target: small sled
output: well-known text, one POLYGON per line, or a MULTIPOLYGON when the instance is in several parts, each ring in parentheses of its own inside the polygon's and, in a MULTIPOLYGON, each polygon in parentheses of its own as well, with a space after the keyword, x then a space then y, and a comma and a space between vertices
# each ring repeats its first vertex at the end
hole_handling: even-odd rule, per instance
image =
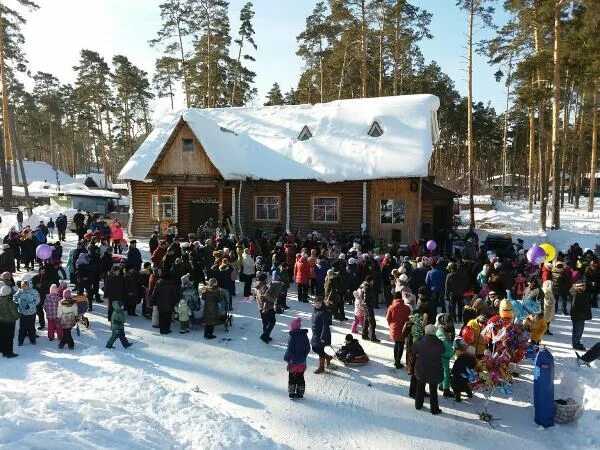
POLYGON ((350 367, 358 367, 366 365, 370 361, 366 354, 362 356, 353 358, 351 360, 347 361, 343 359, 339 358, 335 349, 331 346, 327 346, 324 350, 327 355, 333 357, 340 362, 345 366, 350 367))

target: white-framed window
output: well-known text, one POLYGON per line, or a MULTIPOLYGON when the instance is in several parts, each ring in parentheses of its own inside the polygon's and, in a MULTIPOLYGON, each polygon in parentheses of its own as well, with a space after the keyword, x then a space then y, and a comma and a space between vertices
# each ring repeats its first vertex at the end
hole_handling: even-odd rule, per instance
POLYGON ((161 195, 159 200, 159 195, 152 195, 152 217, 157 220, 169 220, 176 221, 177 217, 177 201, 175 195, 161 195))
POLYGON ((263 195, 259 196, 255 196, 255 221, 280 221, 280 205, 281 201, 279 196, 272 196, 263 195))
POLYGON ((379 123, 376 121, 374 121, 368 133, 369 136, 374 137, 379 137, 383 134, 383 130, 379 123))
POLYGON ((312 199, 312 223, 339 223, 339 197, 327 196, 314 196, 312 199))
POLYGON ((405 201, 396 199, 385 199, 380 201, 380 224, 399 224, 405 222, 405 201))

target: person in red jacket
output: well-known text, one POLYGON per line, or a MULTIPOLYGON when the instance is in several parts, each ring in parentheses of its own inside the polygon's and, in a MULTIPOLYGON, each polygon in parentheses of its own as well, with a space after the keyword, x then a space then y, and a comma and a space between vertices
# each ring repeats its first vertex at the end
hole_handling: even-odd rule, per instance
POLYGON ((404 348, 404 340, 403 329, 411 314, 411 308, 405 304, 402 298, 402 292, 399 291, 394 293, 394 298, 392 303, 389 307, 386 316, 389 327, 389 334, 392 341, 394 341, 394 364, 396 369, 400 369, 403 367, 401 360, 404 348))
POLYGON ((294 278, 297 284, 298 298, 300 302, 308 303, 308 286, 310 278, 310 267, 308 259, 305 255, 297 255, 296 262, 294 268, 294 278))
POLYGON ((162 264, 162 261, 167 252, 167 245, 166 241, 162 240, 161 240, 158 247, 153 253, 151 256, 151 261, 152 263, 155 268, 160 268, 162 264))
POLYGON ((548 280, 552 281, 552 272, 553 264, 549 262, 547 263, 542 264, 541 271, 542 279, 542 283, 548 280))

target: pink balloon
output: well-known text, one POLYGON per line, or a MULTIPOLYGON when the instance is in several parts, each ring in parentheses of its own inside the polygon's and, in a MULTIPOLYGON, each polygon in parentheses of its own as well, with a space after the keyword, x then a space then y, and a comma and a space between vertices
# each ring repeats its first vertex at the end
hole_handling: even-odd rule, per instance
POLYGON ((52 254, 52 249, 49 245, 45 244, 40 244, 36 249, 36 257, 42 260, 47 260, 51 258, 52 254))
POLYGON ((437 243, 433 240, 429 240, 426 244, 427 249, 431 251, 434 251, 437 247, 437 243))

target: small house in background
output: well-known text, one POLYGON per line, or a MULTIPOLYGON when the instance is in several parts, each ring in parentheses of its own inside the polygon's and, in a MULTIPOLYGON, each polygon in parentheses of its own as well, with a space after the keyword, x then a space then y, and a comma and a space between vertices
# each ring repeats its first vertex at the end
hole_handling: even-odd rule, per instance
POLYGON ((78 182, 83 184, 90 188, 95 189, 111 189, 112 185, 111 181, 107 178, 105 173, 101 171, 93 170, 86 174, 76 174, 75 178, 78 182))
POLYGON ((267 231, 277 228, 303 234, 316 230, 357 235, 364 231, 376 239, 401 243, 421 239, 424 230, 435 234, 436 229, 448 226, 453 214, 454 194, 427 181, 429 161, 439 133, 437 120, 438 98, 431 94, 334 101, 326 104, 215 109, 189 109, 168 114, 156 127, 120 172, 119 179, 128 182, 130 197, 130 234, 141 237, 148 236, 157 227, 176 226, 180 234, 185 234, 212 220, 244 236, 253 235, 256 229, 267 231))
MULTIPOLYGON (((50 205, 73 209, 78 209, 105 214, 108 213, 118 211, 122 208, 122 199, 119 193, 106 190, 83 188, 71 185, 67 185, 61 191, 53 193, 50 197, 50 205)), ((125 199, 126 207, 129 202, 125 199)))

